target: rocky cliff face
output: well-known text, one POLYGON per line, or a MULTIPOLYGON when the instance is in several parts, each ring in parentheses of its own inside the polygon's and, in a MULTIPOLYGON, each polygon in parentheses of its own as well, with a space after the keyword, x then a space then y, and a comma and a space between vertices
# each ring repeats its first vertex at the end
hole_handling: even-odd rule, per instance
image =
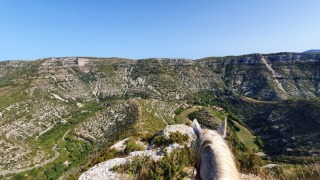
POLYGON ((90 101, 115 96, 126 97, 139 96, 145 98, 170 99, 175 100, 186 99, 193 93, 205 91, 212 91, 219 94, 228 92, 264 100, 269 100, 295 98, 311 98, 318 97, 320 93, 319 73, 320 61, 320 54, 280 53, 267 55, 255 54, 235 57, 213 58, 207 58, 193 61, 181 59, 155 59, 137 60, 89 58, 81 64, 77 63, 81 58, 68 58, 46 59, 33 62, 2 62, 0 68, 0 74, 2 86, 20 83, 27 81, 31 83, 26 91, 31 97, 35 91, 43 96, 51 96, 55 94, 67 101, 90 101))

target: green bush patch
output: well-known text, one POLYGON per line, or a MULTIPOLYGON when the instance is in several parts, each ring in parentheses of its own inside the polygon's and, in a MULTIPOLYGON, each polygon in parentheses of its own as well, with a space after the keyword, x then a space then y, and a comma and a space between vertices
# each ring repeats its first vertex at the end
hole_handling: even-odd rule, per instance
POLYGON ((156 161, 149 157, 136 157, 131 161, 126 163, 119 166, 115 166, 113 169, 118 172, 127 174, 135 179, 181 179, 189 175, 183 170, 187 167, 191 167, 194 162, 194 151, 189 147, 185 147, 185 148, 173 150, 170 154, 165 153, 164 157, 160 160, 156 161))
POLYGON ((156 136, 154 140, 154 144, 159 147, 162 146, 168 146, 169 144, 176 143, 182 145, 183 145, 188 142, 189 138, 189 136, 185 134, 181 134, 179 131, 175 131, 177 132, 170 133, 169 138, 165 137, 164 135, 156 136))

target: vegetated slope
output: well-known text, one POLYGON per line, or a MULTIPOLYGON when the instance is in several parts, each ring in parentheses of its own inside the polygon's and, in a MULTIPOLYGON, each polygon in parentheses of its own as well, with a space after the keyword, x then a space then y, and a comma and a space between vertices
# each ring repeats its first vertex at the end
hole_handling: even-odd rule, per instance
POLYGON ((40 61, 30 62, 2 62, 0 68, 0 75, 2 86, 9 85, 17 85, 17 83, 26 81, 30 82, 28 90, 29 94, 36 92, 44 96, 50 96, 53 92, 66 100, 73 100, 90 101, 114 96, 121 97, 134 97, 151 98, 171 100, 187 99, 195 93, 206 91, 211 91, 218 95, 223 95, 227 93, 233 93, 243 95, 257 99, 268 100, 295 98, 309 98, 318 97, 320 92, 319 79, 320 54, 281 53, 265 55, 256 54, 232 57, 214 58, 207 58, 194 61, 181 59, 158 59, 130 60, 111 58, 68 58, 46 59, 40 61), (84 64, 78 63, 84 61, 84 64))
POLYGON ((273 102, 253 101, 247 98, 231 97, 219 99, 219 102, 223 102, 231 106, 233 110, 249 128, 253 130, 255 134, 261 136, 265 145, 265 150, 269 155, 294 156, 310 156, 319 156, 320 150, 319 152, 320 145, 318 140, 320 136, 320 125, 319 127, 320 119, 320 100, 292 100, 277 102, 273 102))
MULTIPOLYGON (((62 158, 40 170, 44 171, 64 163, 66 164, 60 174, 74 166, 70 161, 81 154, 84 158, 84 154, 78 153, 82 148, 71 147, 78 142, 89 149, 81 153, 87 154, 94 149, 99 149, 107 143, 118 138, 123 133, 133 133, 140 126, 134 123, 140 118, 143 125, 149 125, 149 130, 145 134, 151 133, 177 121, 171 114, 181 105, 182 101, 198 101, 209 100, 214 97, 222 97, 226 95, 240 95, 260 100, 310 99, 319 97, 320 90, 319 69, 320 54, 278 53, 276 54, 254 54, 241 56, 217 58, 213 57, 193 61, 184 59, 155 59, 133 60, 114 58, 93 58, 89 57, 75 58, 50 58, 34 61, 10 61, 0 62, 0 128, 1 154, 12 154, 8 156, 1 156, 0 171, 8 171, 32 167, 54 156, 53 146, 57 144, 62 158), (61 140, 62 136, 70 129, 66 140, 61 140), (157 124, 152 126, 152 118, 157 119, 157 124), (64 146, 68 146, 66 153, 61 150, 64 146), (142 98, 133 101, 129 98, 142 98)), ((245 122, 256 132, 260 122, 246 120, 245 122)), ((304 144, 297 144, 295 150, 304 144)), ((47 173, 48 177, 53 174, 47 173)))
MULTIPOLYGON (((179 124, 170 126, 168 124, 164 130, 160 129, 153 134, 149 132, 148 138, 145 138, 144 134, 139 133, 131 134, 127 134, 122 141, 111 147, 101 151, 99 158, 95 158, 96 162, 88 166, 90 169, 81 174, 80 179, 87 179, 108 177, 113 179, 117 177, 121 177, 121 172, 124 179, 141 179, 145 178, 150 179, 181 179, 184 177, 194 177, 192 172, 194 160, 194 152, 191 147, 191 140, 195 138, 192 128, 183 124, 179 124), (143 144, 148 147, 145 151, 139 144, 143 144), (181 134, 187 134, 186 138, 181 134), (138 157, 143 155, 147 157, 138 157), (172 133, 177 131, 179 133, 172 133)), ((235 128, 239 126, 234 124, 228 127, 227 141, 236 158, 237 164, 241 172, 257 172, 262 162, 260 158, 256 155, 244 144, 237 137, 235 128)), ((228 113, 222 110, 218 111, 211 107, 195 106, 191 106, 181 111, 175 111, 181 113, 181 120, 188 117, 193 119, 196 118, 204 127, 217 128, 228 114, 228 113)), ((144 124, 136 123, 144 129, 148 127, 148 124, 144 124)), ((189 119, 185 123, 191 124, 189 119)), ((142 118, 138 121, 144 121, 142 118)))

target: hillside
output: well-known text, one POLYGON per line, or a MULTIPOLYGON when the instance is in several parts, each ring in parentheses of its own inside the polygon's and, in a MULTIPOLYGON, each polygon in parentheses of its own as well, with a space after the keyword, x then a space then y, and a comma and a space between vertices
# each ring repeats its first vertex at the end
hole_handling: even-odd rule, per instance
POLYGON ((228 98, 219 99, 218 102, 223 102, 232 106, 233 110, 248 127, 257 135, 261 136, 265 143, 265 151, 272 156, 284 156, 303 157, 307 156, 312 157, 319 157, 319 142, 318 140, 320 136, 319 130, 320 114, 320 100, 290 100, 278 102, 274 102, 252 101, 251 99, 245 98, 228 97, 228 98))
POLYGON ((305 51, 302 53, 320 53, 320 50, 318 49, 313 49, 305 51))
MULTIPOLYGON (((242 129, 238 133, 234 133, 229 138, 230 143, 238 135, 251 132, 262 140, 265 146, 260 148, 275 161, 288 162, 297 162, 296 157, 306 159, 319 157, 319 127, 320 65, 320 53, 276 53, 274 54, 252 54, 240 56, 220 57, 210 57, 197 60, 177 59, 147 59, 135 60, 116 58, 71 57, 63 58, 49 58, 32 61, 0 61, 0 174, 7 178, 18 178, 22 176, 31 179, 38 177, 42 179, 55 179, 62 176, 69 177, 72 172, 80 172, 79 166, 86 166, 86 162, 95 161, 103 149, 108 147, 118 140, 131 136, 147 139, 168 125, 188 122, 187 115, 204 117, 201 123, 212 128, 219 118, 226 116, 236 122, 229 128, 242 129), (197 110, 196 105, 210 105, 223 106, 224 113, 218 114, 209 110, 197 110), (192 110, 188 109, 189 105, 194 105, 192 110)), ((242 139, 242 144, 258 148, 252 141, 246 142, 242 139)), ((240 150, 243 145, 234 140, 237 144, 234 148, 240 150)))

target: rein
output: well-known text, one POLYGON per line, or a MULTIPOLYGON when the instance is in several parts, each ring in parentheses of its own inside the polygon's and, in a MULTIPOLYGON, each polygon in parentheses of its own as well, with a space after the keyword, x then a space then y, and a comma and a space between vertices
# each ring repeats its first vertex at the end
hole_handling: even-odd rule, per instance
POLYGON ((199 165, 197 159, 194 164, 193 174, 194 176, 194 169, 196 169, 196 173, 195 180, 201 180, 200 173, 200 168, 198 168, 199 165))

